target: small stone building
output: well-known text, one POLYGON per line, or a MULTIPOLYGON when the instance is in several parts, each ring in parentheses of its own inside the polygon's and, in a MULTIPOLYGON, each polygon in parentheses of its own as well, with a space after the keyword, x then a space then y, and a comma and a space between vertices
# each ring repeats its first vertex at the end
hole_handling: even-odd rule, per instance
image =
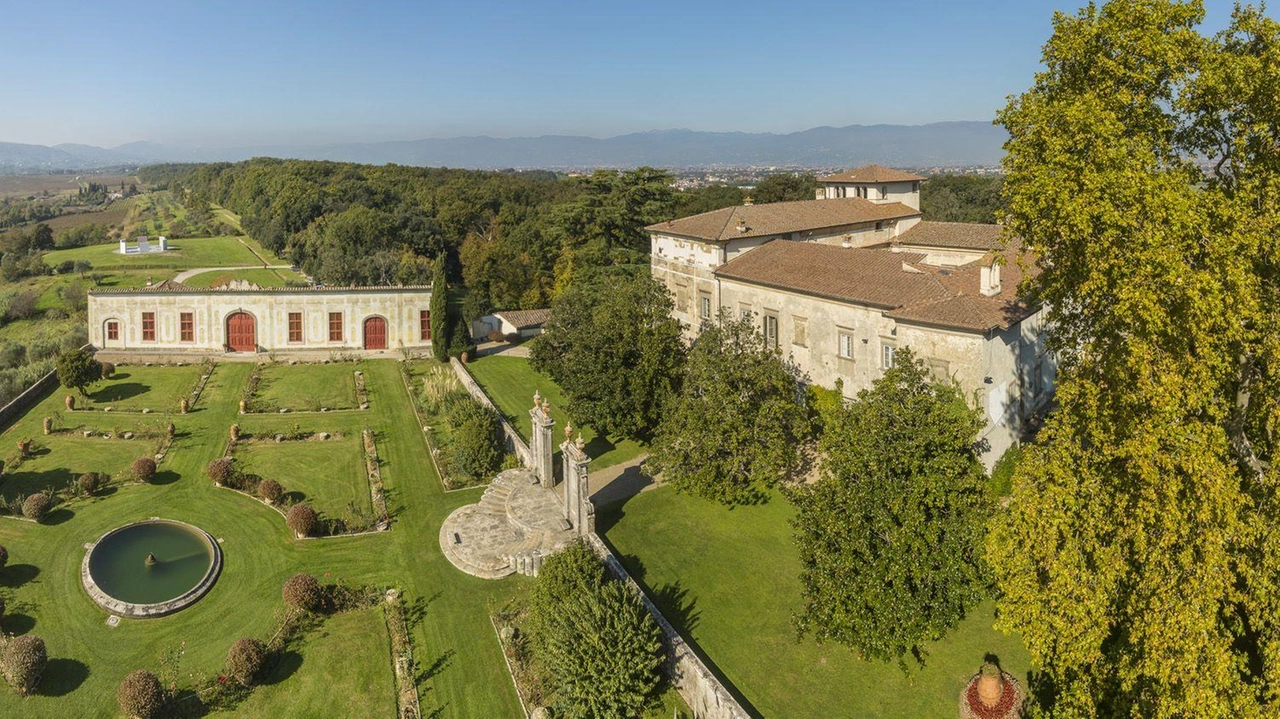
POLYGON ((97 348, 112 352, 163 352, 230 353, 330 351, 337 352, 425 349, 431 345, 430 286, 385 287, 263 288, 247 283, 219 289, 193 288, 170 280, 148 287, 133 289, 99 289, 88 292, 88 340, 97 348))

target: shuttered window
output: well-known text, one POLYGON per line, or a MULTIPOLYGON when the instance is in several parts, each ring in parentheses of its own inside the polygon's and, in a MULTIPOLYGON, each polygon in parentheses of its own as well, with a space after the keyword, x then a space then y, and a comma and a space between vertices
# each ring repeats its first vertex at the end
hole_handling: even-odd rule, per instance
POLYGON ((420 310, 420 340, 427 341, 431 340, 430 310, 420 310))
POLYGON ((107 339, 112 340, 118 340, 119 336, 119 327, 118 322, 114 321, 107 322, 107 339))
POLYGON ((194 342, 194 314, 191 312, 182 312, 180 315, 180 341, 185 342, 194 342))
POLYGON ((340 312, 331 312, 329 315, 329 340, 332 342, 338 342, 343 341, 343 314, 340 312))
POLYGON ((153 342, 156 340, 155 319, 155 312, 142 312, 142 337, 143 341, 149 341, 153 342))
POLYGON ((288 341, 292 343, 303 342, 303 324, 301 312, 290 312, 288 315, 288 341))

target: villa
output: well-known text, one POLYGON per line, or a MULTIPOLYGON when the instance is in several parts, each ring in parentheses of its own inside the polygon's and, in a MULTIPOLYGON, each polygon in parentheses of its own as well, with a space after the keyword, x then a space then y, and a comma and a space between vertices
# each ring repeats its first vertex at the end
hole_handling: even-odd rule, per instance
POLYGON ((1027 422, 1051 398, 1056 366, 1046 349, 1041 308, 1025 303, 1016 293, 1024 271, 1034 271, 1016 239, 1005 241, 1000 225, 924 221, 918 196, 924 177, 884 167, 872 166, 822 178, 814 200, 730 207, 649 226, 652 275, 674 295, 674 313, 692 338, 721 311, 755 321, 768 345, 791 357, 812 382, 829 388, 839 385, 848 398, 867 388, 891 366, 899 348, 911 348, 938 378, 951 378, 984 410, 988 423, 981 437, 988 445, 984 460, 989 466, 1020 439, 1027 422))

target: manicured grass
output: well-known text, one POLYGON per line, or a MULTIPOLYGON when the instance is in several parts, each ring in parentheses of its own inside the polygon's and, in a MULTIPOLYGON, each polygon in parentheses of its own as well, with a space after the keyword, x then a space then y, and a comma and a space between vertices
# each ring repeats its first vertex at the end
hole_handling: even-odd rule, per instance
POLYGON ((323 408, 334 409, 350 409, 358 406, 355 385, 354 372, 361 367, 345 362, 326 365, 322 364, 296 365, 279 364, 266 366, 262 370, 262 377, 252 402, 255 411, 276 411, 283 408, 299 411, 317 411, 323 408))
MULTIPOLYGON (((118 254, 118 244, 114 243, 49 252, 45 257, 46 264, 55 265, 66 260, 88 260, 95 268, 162 267, 208 267, 261 265, 264 261, 236 237, 222 236, 220 237, 174 239, 169 242, 169 250, 163 253, 127 256, 118 254)), ((277 263, 278 257, 263 255, 272 264, 277 263)), ((264 252, 259 244, 251 243, 260 254, 264 252)))
POLYGON ((287 269, 251 269, 247 270, 221 270, 200 273, 183 280, 183 284, 193 287, 209 287, 225 285, 235 280, 244 280, 265 288, 283 287, 291 283, 300 283, 305 282, 305 278, 300 274, 287 269))
POLYGON ((664 487, 639 494, 622 505, 600 509, 598 526, 636 579, 644 584, 665 615, 755 710, 764 717, 955 717, 958 694, 989 653, 996 655, 1005 669, 1025 680, 1029 659, 1019 640, 993 630, 993 604, 977 607, 946 639, 930 646, 926 664, 908 677, 893 663, 863 661, 843 645, 818 644, 810 638, 798 641, 789 618, 801 608, 800 564, 788 524, 793 508, 777 494, 765 505, 729 509, 664 487))
MULTIPOLYGON (((251 366, 225 362, 215 372, 196 412, 173 416, 179 434, 161 469, 163 483, 119 486, 111 495, 64 504, 55 524, 37 525, 0 516, 0 542, 9 550, 9 564, 0 570, 0 590, 9 606, 0 628, 11 634, 35 634, 45 639, 51 660, 36 696, 24 700, 0 686, 0 717, 116 717, 115 687, 128 672, 139 668, 162 671, 161 654, 185 645, 179 683, 189 683, 191 675, 218 676, 231 643, 240 636, 267 637, 274 629, 282 582, 296 572, 309 572, 326 581, 402 588, 412 619, 411 634, 420 668, 416 676, 425 715, 462 718, 518 716, 519 707, 488 617, 488 606, 525 578, 494 582, 471 578, 452 567, 438 550, 438 529, 448 512, 477 498, 475 493, 444 494, 411 411, 396 361, 382 360, 364 363, 373 399, 370 411, 315 415, 328 429, 356 437, 366 424, 376 430, 394 530, 373 535, 302 541, 293 539, 276 510, 212 486, 203 473, 208 462, 222 454, 230 424, 250 420, 237 414, 237 404, 251 366), (211 592, 192 607, 162 619, 121 621, 118 627, 107 627, 105 615, 80 587, 79 569, 85 545, 113 527, 154 516, 177 519, 198 525, 222 540, 224 568, 211 592)), ((378 716, 388 716, 392 662, 383 639, 367 633, 382 622, 376 614, 330 617, 305 643, 280 681, 241 705, 238 715, 271 717, 348 716, 358 706, 374 706, 378 716), (346 621, 363 623, 368 629, 351 629, 346 621)), ((22 435, 40 439, 40 420, 62 407, 62 392, 53 392, 0 435, 0 444, 12 447, 22 435)), ((286 415, 252 417, 253 431, 290 427, 297 419, 286 415)), ((88 456, 107 441, 68 438, 88 456)), ((113 421, 143 421, 143 415, 121 414, 113 421)), ((86 415, 97 420, 111 415, 96 412, 86 415)))
MULTIPOLYGON (((548 377, 534 370, 524 358, 492 355, 480 358, 468 364, 467 368, 506 417, 527 440, 531 434, 532 422, 528 413, 533 405, 533 397, 535 390, 551 403, 551 414, 556 423, 555 442, 563 442, 562 431, 568 421, 567 402, 561 389, 548 377)), ((578 427, 574 424, 586 443, 586 451, 592 458, 591 469, 596 470, 622 463, 634 458, 647 449, 637 442, 620 439, 616 440, 598 435, 589 427, 578 427)))
MULTIPOLYGON (((86 439, 79 435, 58 434, 44 437, 38 431, 29 437, 34 440, 36 448, 31 458, 23 462, 19 468, 6 472, 0 483, 0 494, 8 501, 46 490, 56 491, 64 488, 82 474, 90 471, 114 475, 130 466, 138 457, 154 455, 156 440, 136 439, 129 440, 97 438, 86 439)), ((6 458, 15 459, 18 453, 16 445, 18 437, 14 437, 3 453, 6 458)))
POLYGON ((299 645, 291 649, 259 688, 230 715, 241 717, 279 716, 280 707, 288 707, 287 717, 325 719, 332 717, 382 719, 396 716, 396 700, 394 678, 389 664, 390 646, 381 608, 375 607, 341 614, 327 619, 319 630, 305 635, 299 645))
MULTIPOLYGON (((87 399, 72 392, 66 392, 76 396, 76 407, 110 408, 114 410, 140 410, 146 408, 156 412, 178 412, 181 398, 189 396, 202 372, 202 368, 196 364, 183 367, 130 365, 118 368, 111 379, 100 381, 90 386, 87 399)), ((95 420, 101 422, 111 420, 107 418, 95 420)))
POLYGON ((359 434, 323 441, 313 440, 276 443, 272 441, 240 443, 233 453, 245 471, 279 482, 285 489, 287 498, 295 503, 305 501, 325 517, 342 517, 351 503, 367 513, 372 512, 370 493, 359 434))

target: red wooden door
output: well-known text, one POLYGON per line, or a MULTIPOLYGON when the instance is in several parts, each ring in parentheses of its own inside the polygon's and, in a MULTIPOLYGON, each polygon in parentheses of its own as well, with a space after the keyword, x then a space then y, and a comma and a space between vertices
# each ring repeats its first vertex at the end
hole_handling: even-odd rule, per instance
POLYGON ((382 317, 369 317, 364 322, 364 348, 370 350, 383 350, 387 348, 386 323, 382 317))
POLYGON ((241 352, 251 352, 256 351, 256 331, 254 318, 249 314, 242 312, 236 312, 227 317, 227 342, 232 351, 241 352))

